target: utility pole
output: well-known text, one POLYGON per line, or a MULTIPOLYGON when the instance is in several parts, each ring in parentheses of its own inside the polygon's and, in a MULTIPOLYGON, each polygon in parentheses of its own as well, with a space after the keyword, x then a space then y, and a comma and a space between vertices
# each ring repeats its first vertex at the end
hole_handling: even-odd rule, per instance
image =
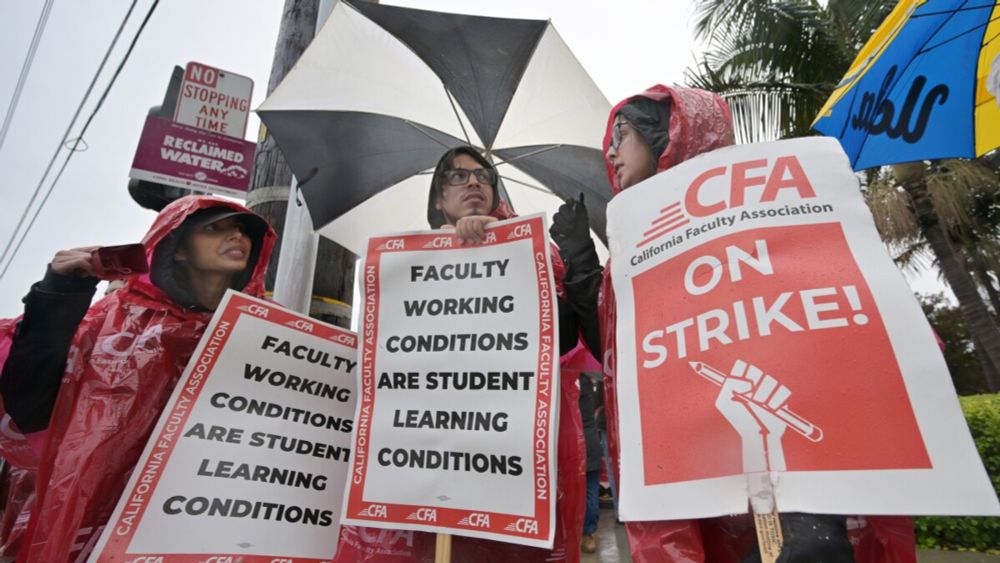
MULTIPOLYGON (((247 206, 268 220, 280 237, 267 271, 265 286, 268 291, 274 291, 276 275, 292 177, 292 172, 274 140, 262 124, 259 136, 252 183, 247 198, 247 206)), ((318 245, 311 303, 309 313, 312 317, 343 327, 350 327, 355 265, 357 257, 341 246, 321 237, 318 245)), ((315 35, 317 19, 328 14, 321 14, 321 5, 330 6, 321 0, 285 0, 267 91, 269 95, 293 66, 315 35)))

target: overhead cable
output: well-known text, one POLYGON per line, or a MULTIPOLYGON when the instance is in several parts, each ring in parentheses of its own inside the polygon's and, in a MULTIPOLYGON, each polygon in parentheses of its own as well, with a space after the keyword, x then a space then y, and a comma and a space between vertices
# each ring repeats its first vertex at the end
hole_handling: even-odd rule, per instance
POLYGON ((0 125, 0 147, 1 149, 7 134, 21 94, 29 72, 49 15, 54 0, 46 0, 38 21, 24 61, 12 96, 5 116, 2 125, 0 125))
MULTIPOLYGON (((9 255, 7 262, 0 274, 0 280, 6 274, 16 255, 66 168, 73 155, 77 150, 89 126, 102 106, 115 82, 126 64, 138 40, 160 1, 154 0, 139 27, 134 35, 128 48, 101 96, 74 142, 56 176, 53 180, 13 250, 9 255)), ((120 35, 138 0, 133 1, 104 58, 73 119, 52 159, 49 164, 16 228, 4 252, 5 256, 26 216, 46 177, 58 155, 60 149, 66 144, 72 127, 92 89, 95 82, 120 35)), ((1 264, 4 256, 0 256, 1 264)))

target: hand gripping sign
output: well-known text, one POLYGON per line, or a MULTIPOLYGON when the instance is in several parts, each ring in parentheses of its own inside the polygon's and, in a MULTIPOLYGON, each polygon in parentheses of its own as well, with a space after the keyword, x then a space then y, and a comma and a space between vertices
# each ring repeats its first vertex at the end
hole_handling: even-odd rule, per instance
POLYGON ((194 563, 204 561, 268 562, 286 560, 317 562, 332 560, 337 548, 342 485, 346 479, 355 404, 357 335, 267 302, 231 291, 224 297, 171 397, 90 560, 97 561, 150 561, 194 563))
POLYGON ((556 304, 545 222, 541 214, 494 224, 488 231, 484 245, 459 247, 456 236, 445 230, 373 237, 369 243, 362 270, 363 306, 360 357, 359 399, 349 482, 345 496, 344 523, 373 527, 421 530, 492 539, 540 547, 551 547, 553 539, 556 425, 558 404, 558 343, 555 308, 556 304))
POLYGON ((703 517, 747 512, 748 493, 758 492, 760 480, 771 481, 778 510, 854 514, 997 514, 1000 510, 960 412, 950 378, 927 321, 879 239, 845 156, 834 139, 812 138, 725 148, 684 163, 618 195, 608 208, 614 290, 618 299, 617 350, 622 455, 621 514, 626 521, 703 517))

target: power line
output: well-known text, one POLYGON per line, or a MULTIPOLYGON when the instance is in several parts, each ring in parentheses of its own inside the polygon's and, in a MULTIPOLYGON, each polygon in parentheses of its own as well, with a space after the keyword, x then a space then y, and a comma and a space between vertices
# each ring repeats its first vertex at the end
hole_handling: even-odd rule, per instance
POLYGON ((63 148, 79 116, 115 46, 136 5, 138 0, 133 0, 127 12, 90 83, 47 166, 18 221, 0 257, 0 263, 4 262, 25 220, 41 190, 44 183, 52 169, 59 154, 63 148))
MULTIPOLYGON (((24 230, 15 248, 10 254, 8 261, 0 273, 0 280, 5 275, 35 222, 61 177, 73 155, 76 151, 91 123, 101 108, 115 82, 120 74, 134 49, 140 36, 155 10, 160 0, 154 0, 131 41, 128 48, 97 103, 74 142, 56 176, 53 180, 41 202, 35 211, 28 225, 24 230)), ((129 12, 130 14, 137 1, 133 0, 129 12)), ((40 182, 38 188, 42 187, 40 182)))
MULTIPOLYGON (((138 40, 160 1, 154 0, 132 39, 128 48, 101 96, 74 142, 59 171, 49 187, 42 201, 37 208, 28 225, 24 230, 14 249, 9 255, 7 262, 0 274, 0 280, 5 275, 40 213, 65 170, 70 160, 82 141, 87 129, 99 111, 133 51, 138 40)), ((113 40, 95 76, 62 139, 34 193, 4 251, 4 255, 0 257, 0 262, 7 256, 7 252, 16 237, 18 230, 26 218, 31 206, 38 194, 61 149, 67 141, 70 132, 101 71, 118 39, 138 0, 133 0, 126 15, 113 40)))
POLYGON ((41 13, 31 42, 20 72, 17 83, 8 107, 2 126, 0 126, 0 148, 2 148, 21 94, 25 83, 47 21, 54 0, 46 0, 41 13))

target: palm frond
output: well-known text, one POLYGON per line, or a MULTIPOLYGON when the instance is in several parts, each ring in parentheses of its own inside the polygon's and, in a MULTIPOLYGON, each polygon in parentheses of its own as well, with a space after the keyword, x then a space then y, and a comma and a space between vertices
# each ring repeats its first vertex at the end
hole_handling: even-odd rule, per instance
POLYGON ((925 240, 900 247, 890 246, 891 249, 895 249, 897 252, 893 259, 897 266, 905 271, 916 274, 933 268, 936 261, 925 240))

